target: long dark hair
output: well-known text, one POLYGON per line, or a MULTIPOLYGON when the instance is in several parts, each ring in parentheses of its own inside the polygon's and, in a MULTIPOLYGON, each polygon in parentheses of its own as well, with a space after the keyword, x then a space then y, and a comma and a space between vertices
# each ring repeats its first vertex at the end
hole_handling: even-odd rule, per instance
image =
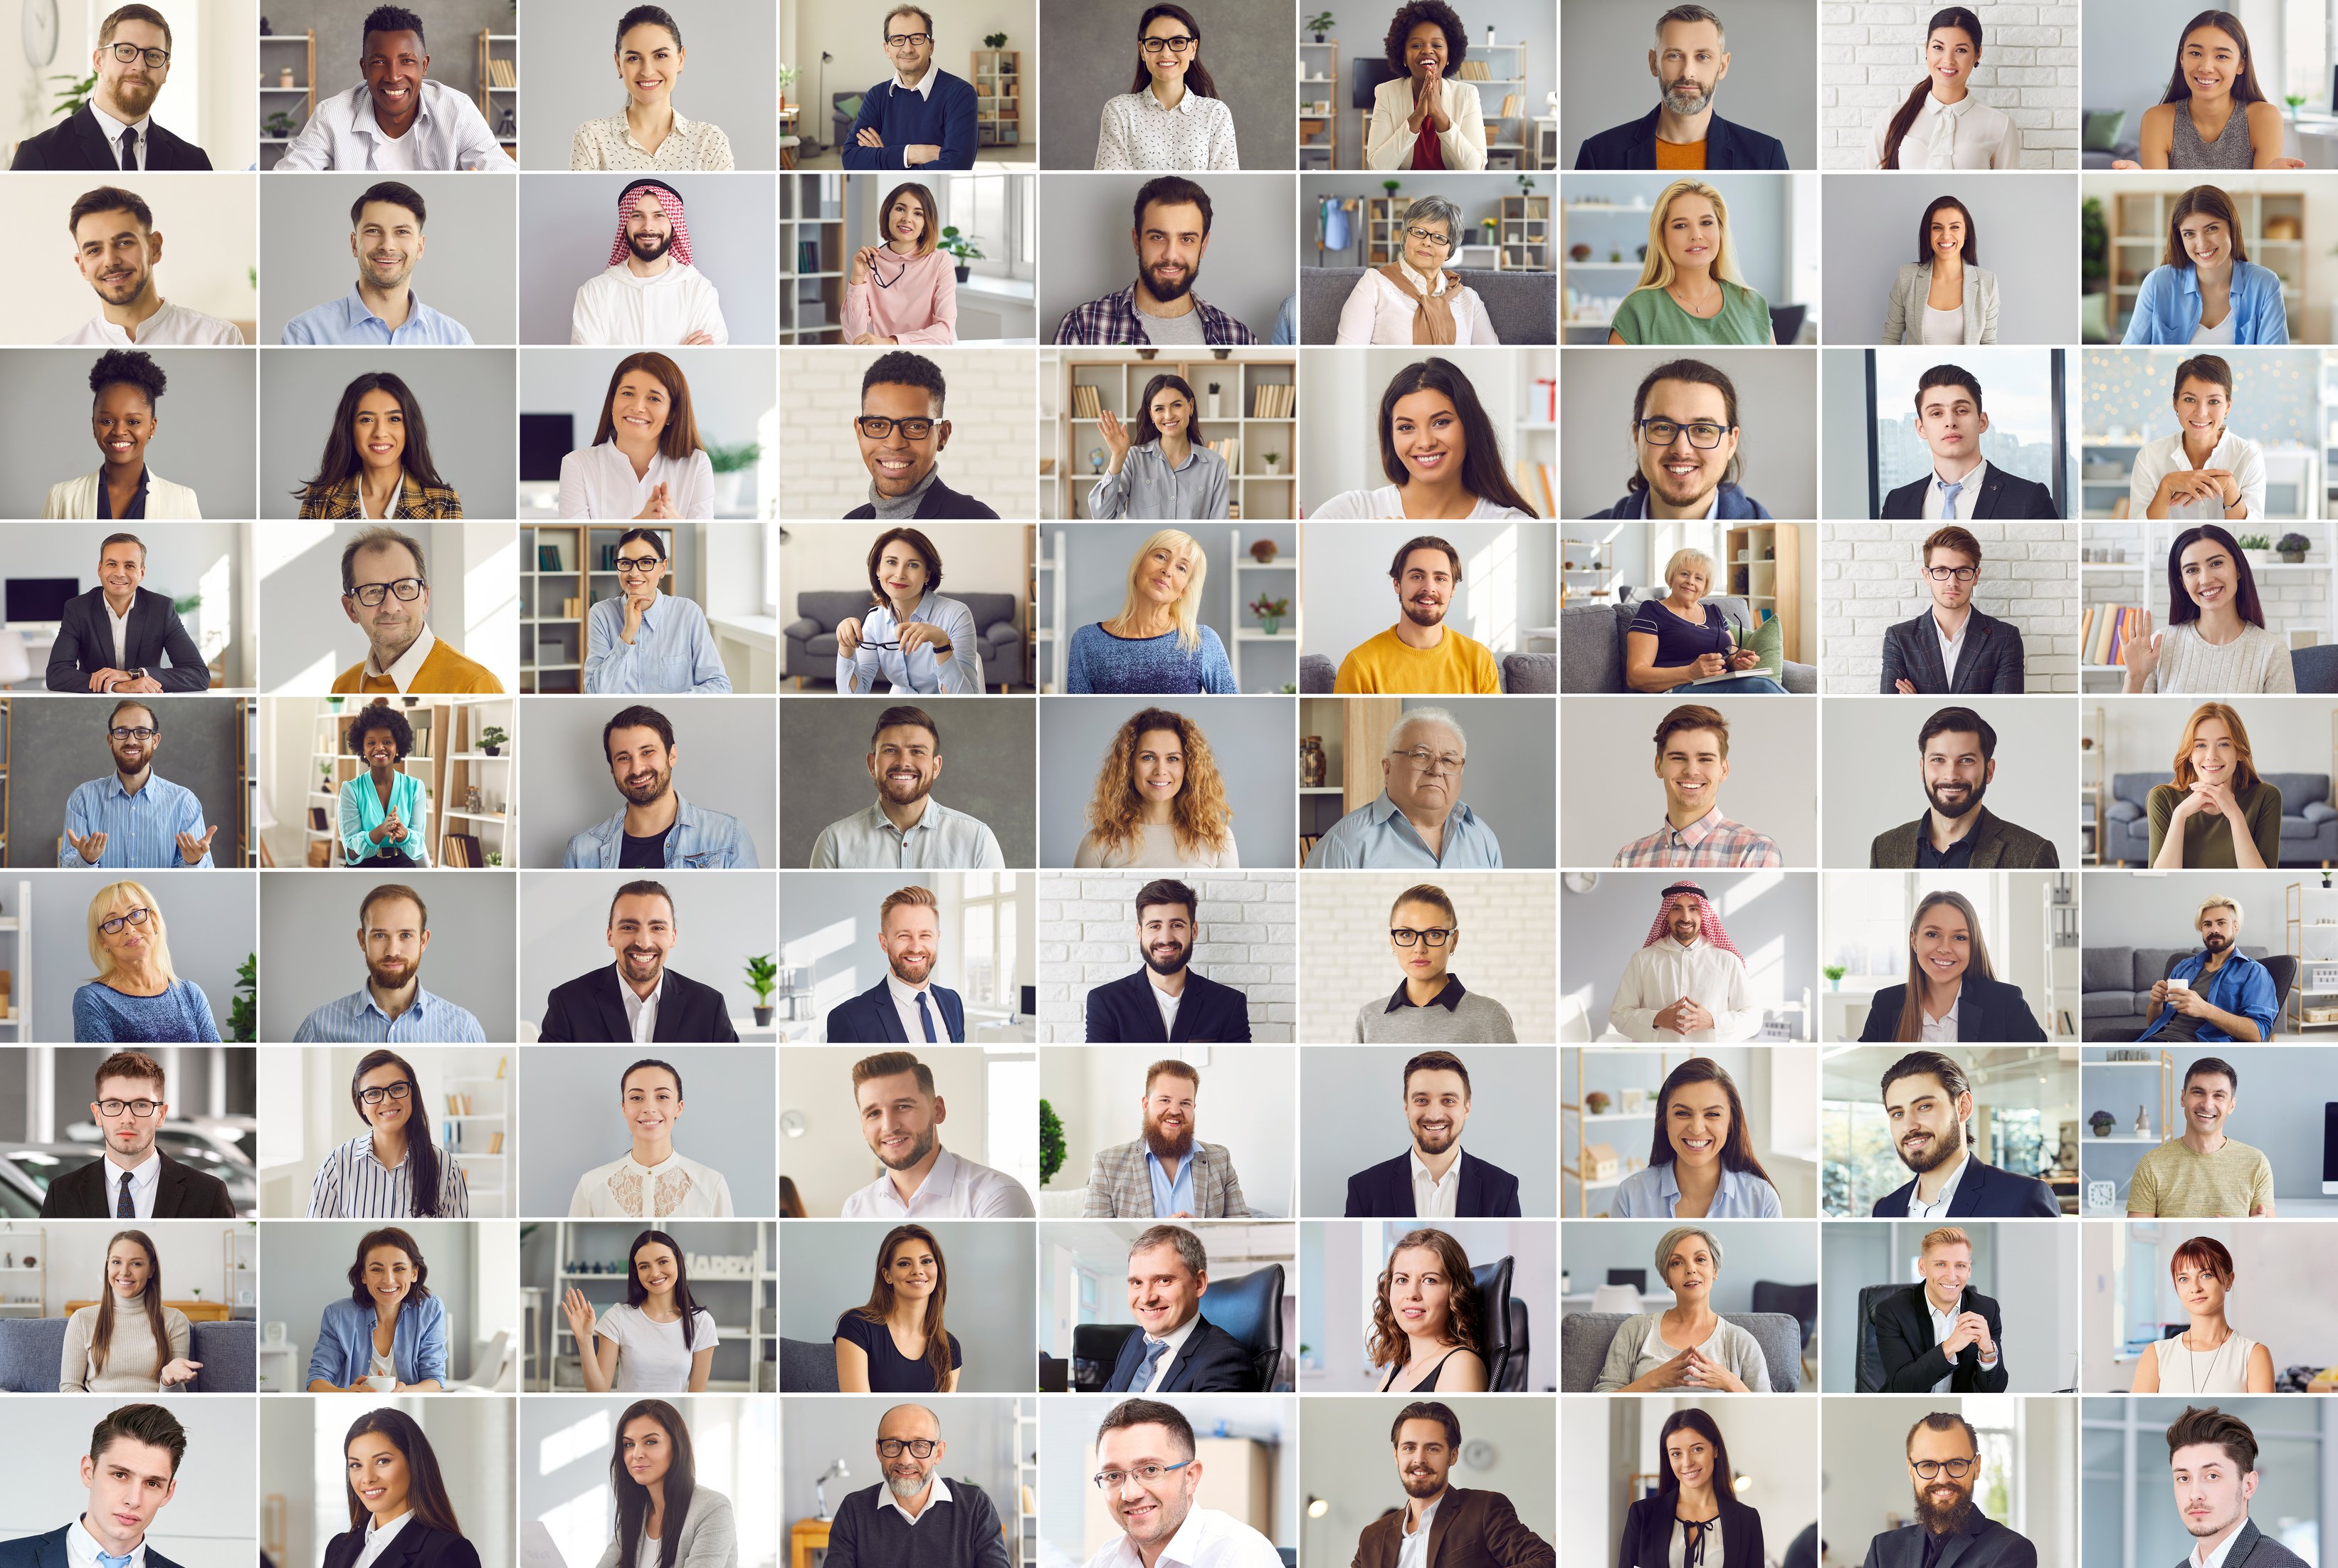
POLYGON ((637 1309, 647 1300, 648 1291, 639 1277, 636 1262, 638 1252, 650 1243, 667 1246, 674 1257, 675 1279, 673 1290, 673 1301, 680 1314, 685 1349, 694 1349, 694 1317, 698 1309, 689 1288, 685 1254, 671 1234, 658 1230, 644 1230, 634 1238, 628 1249, 627 1303, 637 1309))
MULTIPOLYGON (((165 1327, 158 1252, 150 1236, 139 1230, 124 1230, 110 1237, 105 1252, 109 1259, 114 1244, 125 1240, 136 1242, 145 1252, 150 1269, 142 1297, 143 1308, 155 1348, 158 1368, 169 1359, 170 1344, 165 1327)), ((114 1296, 109 1278, 102 1282, 96 1321, 90 1349, 90 1361, 94 1371, 102 1376, 105 1369, 114 1322, 114 1296)))
POLYGON ((1133 443, 1139 446, 1160 439, 1160 433, 1151 416, 1150 403, 1163 390, 1174 390, 1184 396, 1193 412, 1189 416, 1187 433, 1190 439, 1201 411, 1193 387, 1183 377, 1173 373, 1162 373, 1152 377, 1145 386, 1137 409, 1132 433, 1133 443))
MULTIPOLYGON (((1898 147, 1908 132, 1930 90, 1931 74, 1929 69, 1891 121, 1886 132, 1880 170, 1899 170, 1898 147)), ((1981 24, 1973 11, 1962 6, 1950 6, 1934 14, 1928 24, 1925 35, 1928 44, 1932 34, 1947 27, 1963 31, 1972 41, 1976 64, 1979 58, 1983 42, 1981 24)))
POLYGON ((1945 904, 1953 906, 1965 917, 1971 943, 1970 956, 1962 980, 1977 975, 1986 980, 1994 978, 1980 923, 1975 907, 1963 894, 1946 890, 1936 890, 1925 895, 1915 910, 1909 930, 1905 994, 1893 1039, 1897 1042, 1916 1042, 1921 1039, 1925 977, 1920 972, 1913 944, 1928 910, 1945 904))
POLYGON ((425 419, 418 399, 399 376, 385 371, 370 371, 357 376, 344 387, 317 473, 296 488, 295 494, 309 501, 321 501, 329 491, 355 477, 362 468, 352 427, 360 397, 375 389, 389 393, 398 403, 405 425, 405 442, 400 459, 402 468, 419 484, 446 487, 430 456, 425 419))
MULTIPOLYGON (((1642 439, 1639 427, 1648 397, 1655 385, 1670 379, 1714 387, 1724 398, 1724 422, 1731 431, 1740 427, 1738 400, 1734 383, 1725 372, 1712 364, 1685 357, 1658 365, 1645 374, 1636 390, 1632 412, 1632 435, 1635 460, 1626 492, 1636 495, 1648 489, 1648 482, 1638 465, 1638 448, 1642 439)), ((1743 454, 1734 453, 1723 476, 1723 484, 1735 485, 1741 482, 1743 454)))
MULTIPOLYGON (((344 1438, 344 1457, 357 1436, 369 1433, 382 1436, 398 1450, 409 1471, 408 1504, 424 1525, 460 1537, 462 1532, 434 1453, 422 1427, 411 1416, 396 1408, 383 1407, 370 1411, 353 1423, 344 1438)), ((348 1484, 345 1465, 344 1475, 350 1524, 354 1529, 368 1515, 354 1486, 348 1484)))
POLYGON ((1929 237, 1930 226, 1935 213, 1945 208, 1955 208, 1964 219, 1966 232, 1960 253, 1961 261, 1969 265, 1979 265, 1977 226, 1969 210, 1962 201, 1954 196, 1943 195, 1933 199, 1928 205, 1920 220, 1915 260, 1920 266, 1928 264, 1933 258, 1929 237))
MULTIPOLYGON (((410 1217, 438 1218, 441 1179, 438 1151, 432 1140, 428 1115, 416 1071, 402 1056, 388 1049, 376 1049, 359 1059, 350 1083, 351 1102, 369 1129, 370 1122, 360 1097, 359 1084, 366 1074, 386 1065, 394 1065, 403 1073, 410 1089, 409 1112, 406 1132, 410 1183, 410 1217)), ((351 730, 352 741, 372 724, 361 714, 351 730)), ((368 709, 368 712, 386 713, 402 728, 404 721, 392 709, 368 709)))
POLYGON ((673 1455, 662 1485, 664 1502, 657 1568, 673 1568, 695 1486, 694 1460, 688 1429, 675 1407, 665 1400, 653 1398, 635 1401, 623 1412, 617 1425, 610 1468, 612 1486, 616 1498, 619 1568, 636 1568, 637 1547, 648 1509, 648 1488, 633 1479, 624 1462, 623 1443, 626 1427, 637 1417, 649 1417, 665 1430, 673 1455))
POLYGON ((2193 33, 2205 28, 2215 28, 2234 39, 2241 53, 2241 70, 2230 94, 2238 104, 2268 101, 2255 77, 2254 52, 2240 19, 2230 12, 2209 8, 2194 16, 2179 33, 2177 53, 2166 89, 2160 102, 2164 103, 2190 99, 2191 93, 2182 58, 2184 45, 2193 33))
POLYGON ((2182 582, 2182 556, 2189 546, 2205 541, 2221 547, 2234 563, 2238 580, 2234 606, 2246 623, 2263 628, 2265 622, 2259 594, 2246 555, 2231 532, 2216 524, 2204 524, 2183 530, 2172 541, 2167 561, 2169 603, 2167 624, 2176 625, 2198 620, 2201 610, 2182 582))
MULTIPOLYGON (((1710 1416, 1700 1407, 1692 1406, 1674 1411, 1664 1422, 1660 1430, 1658 1450, 1661 1457, 1657 1496, 1660 1500, 1674 1496, 1680 1485, 1665 1450, 1665 1441, 1675 1432, 1685 1429, 1693 1430, 1713 1446, 1715 1456, 1713 1487, 1716 1499, 1734 1500, 1733 1472, 1723 1436, 1710 1416)), ((1660 1509, 1658 1513, 1669 1515, 1669 1507, 1660 1509)))
POLYGON ((1669 1098, 1679 1087, 1696 1083, 1717 1083, 1726 1097, 1731 1124, 1720 1153, 1723 1169, 1748 1172, 1775 1186, 1750 1146, 1740 1093, 1728 1073, 1711 1058, 1692 1057, 1672 1071, 1663 1083, 1655 1110, 1655 1124, 1647 1164, 1651 1168, 1675 1161, 1666 1131, 1669 1098))
POLYGON ((942 1250, 931 1231, 920 1225, 906 1224, 892 1228, 883 1239, 877 1256, 872 1289, 869 1301, 854 1310, 862 1319, 879 1324, 888 1322, 896 1293, 888 1277, 890 1259, 898 1246, 906 1241, 920 1240, 930 1250, 935 1259, 937 1281, 926 1309, 927 1360, 938 1391, 946 1386, 952 1369, 949 1340, 944 1321, 948 1274, 942 1250))
POLYGON ((1425 389, 1440 393, 1451 402, 1460 420, 1466 446, 1461 475, 1463 486, 1472 495, 1496 502, 1534 518, 1538 515, 1512 483, 1503 465, 1498 436, 1468 377, 1455 363, 1435 355, 1400 368, 1385 389, 1380 406, 1378 426, 1384 475, 1401 489, 1410 477, 1392 438, 1394 405, 1403 397, 1425 389))
MULTIPOLYGON (((1476 1353, 1480 1350, 1480 1318, 1486 1308, 1478 1299, 1471 1265, 1458 1240, 1443 1230, 1423 1227, 1401 1235, 1391 1248, 1378 1281, 1368 1350, 1373 1367, 1402 1362, 1409 1350, 1409 1337, 1398 1323, 1388 1296, 1395 1258, 1406 1250, 1427 1250, 1435 1253, 1449 1280, 1449 1302, 1448 1330, 1453 1344, 1476 1353)), ((1493 1309, 1507 1309, 1496 1303, 1493 1309)))
POLYGON ((2183 191, 2171 207, 2163 264, 2180 269, 2194 265, 2179 232, 2184 220, 2196 213, 2217 219, 2226 226, 2234 262, 2244 262, 2248 260, 2236 209, 2229 195, 2215 185, 2201 184, 2183 191))
MULTIPOLYGON (((1213 82, 1200 58, 1201 29, 1196 19, 1183 6, 1173 4, 1155 4, 1147 7, 1140 16, 1135 34, 1141 46, 1152 20, 1167 15, 1182 24, 1194 41, 1192 59, 1186 66, 1185 83, 1188 91, 1213 99, 1219 96, 1213 82)), ((1147 91, 1152 74, 1140 58, 1129 93, 1147 91)))

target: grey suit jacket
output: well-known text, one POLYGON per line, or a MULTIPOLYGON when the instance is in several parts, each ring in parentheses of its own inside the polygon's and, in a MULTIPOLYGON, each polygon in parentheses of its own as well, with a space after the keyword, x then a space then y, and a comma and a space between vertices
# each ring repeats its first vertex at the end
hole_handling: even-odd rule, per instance
MULTIPOLYGON (((2261 1533, 2253 1519, 2245 1519, 2225 1562, 2225 1568, 2304 1568, 2304 1560, 2277 1542, 2261 1533)), ((2184 1561, 2188 1563, 2191 1559, 2189 1553, 2184 1561)))
MULTIPOLYGON (((1944 1545, 1934 1568, 2037 1568, 2038 1558, 2035 1545, 2011 1529, 1990 1520, 1977 1506, 1964 1529, 1944 1545)), ((1921 1524, 1912 1524, 1872 1536, 1863 1568, 1921 1568, 1924 1550, 1924 1532, 1921 1524)))
POLYGON ((1879 686, 1880 694, 1897 694, 1896 681, 1905 678, 1920 694, 1951 695, 1999 693, 2015 695, 2026 691, 2024 647, 2017 627, 1974 609, 1970 613, 1952 681, 1945 669, 1930 604, 1917 617, 1886 627, 1879 686))
MULTIPOLYGON (((1996 817, 1985 805, 1977 808, 1979 818, 1969 834, 1973 848, 1970 865, 1976 869, 2014 869, 2058 868, 2058 850, 2049 839, 1996 817)), ((1871 868, 1914 869, 1920 843, 1929 826, 1929 811, 1922 817, 1877 835, 1871 846, 1871 868)))
MULTIPOLYGON (((1154 1198, 1145 1161, 1147 1146, 1143 1139, 1097 1150, 1086 1185, 1083 1218, 1168 1218, 1154 1214, 1154 1198)), ((1194 1168, 1194 1216, 1202 1219, 1244 1218, 1250 1215, 1233 1163, 1225 1146, 1196 1141, 1190 1158, 1194 1168)))
MULTIPOLYGON (((1881 342, 1889 346, 1921 344, 1924 311, 1931 280, 1930 262, 1901 264, 1891 291, 1881 342)), ((1963 344, 1993 344, 1998 340, 1999 293, 1995 274, 1968 263, 1962 268, 1963 344)))
MULTIPOLYGON (((676 1568, 738 1568, 739 1556, 734 1514, 728 1497, 701 1484, 694 1488, 674 1558, 676 1568)), ((643 1534, 634 1557, 637 1564, 656 1563, 662 1560, 662 1541, 651 1541, 643 1534)), ((612 1538, 595 1568, 616 1568, 621 1560, 621 1543, 612 1538)))

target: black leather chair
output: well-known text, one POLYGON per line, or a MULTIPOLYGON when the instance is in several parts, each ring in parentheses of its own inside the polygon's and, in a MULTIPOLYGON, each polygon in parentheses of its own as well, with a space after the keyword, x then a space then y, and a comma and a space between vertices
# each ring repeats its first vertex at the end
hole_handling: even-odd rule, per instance
POLYGON ((1812 1342, 1815 1328, 1818 1306, 1818 1288, 1816 1284, 1793 1286, 1768 1280, 1755 1280, 1752 1289, 1751 1309, 1755 1312, 1781 1313, 1794 1317, 1801 1325, 1803 1343, 1806 1350, 1812 1342))
POLYGON ((1285 1289, 1283 1266, 1270 1265, 1233 1279, 1212 1279, 1202 1299, 1203 1316, 1241 1343, 1251 1358, 1252 1392, 1272 1391, 1277 1387, 1283 1353, 1282 1308, 1285 1289))
POLYGON ((1080 1324, 1074 1327, 1072 1364, 1069 1383, 1073 1391, 1094 1393, 1103 1391, 1128 1336, 1140 1331, 1132 1324, 1080 1324))
POLYGON ((1501 1391, 1522 1389, 1527 1359, 1525 1304, 1513 1300, 1511 1291, 1515 1259, 1506 1256, 1494 1262, 1475 1267, 1471 1275, 1479 1305, 1480 1355, 1486 1365, 1488 1389, 1501 1391))
POLYGON ((1511 1356, 1503 1378, 1499 1383, 1490 1385, 1496 1392, 1527 1392, 1529 1360, 1528 1320, 1527 1305, 1521 1298, 1511 1297, 1508 1312, 1511 1356))
POLYGON ((1859 1336, 1856 1374, 1857 1392, 1882 1392, 1886 1384, 1872 1314, 1876 1302, 1884 1297, 1906 1291, 1908 1287, 1903 1282, 1861 1286, 1858 1299, 1858 1319, 1859 1336))

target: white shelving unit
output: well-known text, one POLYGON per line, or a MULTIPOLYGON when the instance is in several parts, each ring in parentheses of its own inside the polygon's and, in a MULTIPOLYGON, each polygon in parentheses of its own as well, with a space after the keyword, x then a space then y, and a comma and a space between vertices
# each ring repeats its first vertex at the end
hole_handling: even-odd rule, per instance
POLYGON ((1040 1485, 1038 1465, 1039 1424, 1036 1396, 1022 1396, 1016 1401, 1015 1450, 1016 1486, 1013 1558, 1019 1568, 1035 1568, 1039 1560, 1037 1513, 1029 1504, 1038 1496, 1040 1485))
MULTIPOLYGON (((1575 1045, 1569 1048, 1575 1053, 1575 1099, 1562 1101, 1559 1107, 1563 1123, 1571 1122, 1575 1134, 1575 1165, 1562 1164, 1560 1209, 1565 1213, 1567 1191, 1573 1190, 1576 1205, 1574 1218, 1588 1218, 1591 1193, 1610 1191, 1620 1186, 1634 1168, 1628 1152, 1619 1148, 1619 1175, 1612 1179, 1592 1179, 1587 1173, 1588 1150, 1595 1130, 1616 1124, 1652 1125, 1656 1116, 1653 1095, 1646 1110, 1591 1112, 1584 1107, 1591 1090, 1586 1078, 1588 1060, 1594 1057, 1645 1057, 1652 1054, 1644 1049, 1575 1045)), ((1669 1049, 1654 1052, 1659 1083, 1669 1072, 1669 1049)))
POLYGON ((1043 509, 1050 518, 1086 518, 1088 495, 1101 475, 1092 467, 1090 453, 1107 450, 1099 419, 1075 417, 1072 387, 1093 387, 1100 406, 1131 425, 1147 384, 1155 374, 1178 374, 1193 387, 1200 407, 1192 428, 1194 441, 1203 444, 1232 439, 1239 444, 1229 466, 1229 498, 1233 519, 1251 523, 1295 519, 1298 495, 1297 394, 1288 416, 1263 417, 1252 414, 1262 388, 1293 387, 1297 380, 1296 349, 1254 347, 1233 349, 1224 360, 1204 348, 1164 350, 1149 360, 1129 348, 1087 357, 1067 349, 1043 362, 1042 375, 1055 377, 1058 411, 1046 438, 1046 455, 1056 459, 1054 477, 1042 476, 1043 509), (1218 411, 1211 415, 1209 384, 1221 387, 1218 411), (1271 452, 1279 459, 1271 472, 1264 459, 1271 452))
POLYGON ((1337 40, 1327 36, 1321 44, 1303 35, 1298 43, 1299 73, 1297 84, 1301 122, 1300 163, 1301 170, 1338 168, 1337 124, 1344 86, 1340 71, 1341 48, 1337 40), (1307 140, 1307 123, 1310 120, 1321 122, 1320 140, 1307 140), (1323 104, 1321 113, 1310 113, 1306 105, 1317 103, 1323 104))
POLYGON ((1612 309, 1590 302, 1620 299, 1637 284, 1652 209, 1645 202, 1635 205, 1594 199, 1563 203, 1557 250, 1561 276, 1562 341, 1569 344, 1605 343, 1612 326, 1612 309), (1569 254, 1577 243, 1587 246, 1591 253, 1579 261, 1569 254))
POLYGON ((39 1318, 46 1316, 45 1280, 49 1250, 45 1244, 45 1227, 36 1222, 0 1222, 0 1255, 8 1260, 0 1264, 0 1318, 39 1318), (34 1261, 28 1263, 16 1262, 15 1258, 28 1253, 34 1261))
MULTIPOLYGON (((692 1276, 690 1285, 696 1304, 714 1316, 718 1337, 715 1367, 736 1359, 726 1353, 737 1343, 746 1347, 748 1371, 746 1378, 710 1377, 707 1392, 769 1392, 761 1386, 763 1367, 773 1367, 778 1333, 776 1260, 772 1254, 771 1221, 706 1219, 666 1226, 687 1252, 703 1251, 716 1227, 752 1229, 752 1272, 738 1276, 692 1276)), ((584 1392, 576 1346, 560 1303, 569 1287, 582 1289, 598 1312, 625 1298, 625 1249, 642 1227, 631 1220, 558 1220, 555 1237, 555 1289, 547 1310, 553 1326, 549 1367, 535 1368, 536 1391, 584 1392), (575 1266, 587 1259, 618 1265, 618 1272, 590 1270, 575 1266)))
POLYGON ((2285 949, 2298 963, 2280 1025, 2294 1035, 2338 1030, 2338 1021, 2308 1022, 2307 1009, 2338 1006, 2338 895, 2315 897, 2322 890, 2305 882, 2293 882, 2284 888, 2285 949))
POLYGON ((2042 927, 2048 936, 2048 976, 2043 1026, 2051 1041, 2076 1043, 2081 1011, 2081 988, 2078 877, 2067 870, 2051 874, 2038 893, 2042 904, 2042 927), (2068 1013, 2073 1027, 2068 1032, 2059 1027, 2062 1015, 2068 1013))
POLYGON ((1546 519, 1557 517, 1559 491, 1558 423, 1547 416, 1555 411, 1556 350, 1546 348, 1519 354, 1519 384, 1516 406, 1518 415, 1510 424, 1508 453, 1512 480, 1537 514, 1546 519))
POLYGON ((778 260, 781 311, 777 332, 780 343, 842 343, 841 307, 849 254, 845 234, 845 176, 840 172, 783 173, 780 178, 780 212, 778 221, 778 260))
MULTIPOLYGON (((1228 652, 1237 690, 1248 693, 1252 689, 1244 683, 1244 647, 1257 644, 1256 654, 1263 655, 1269 647, 1286 644, 1290 651, 1290 686, 1295 691, 1298 682, 1297 588, 1301 533, 1294 529, 1292 545, 1266 564, 1250 560, 1240 528, 1230 530, 1227 558, 1233 570, 1232 596, 1235 639, 1228 652), (1254 596, 1262 594, 1289 601, 1294 608, 1276 631, 1269 633, 1246 607, 1254 596)), ((1262 661, 1254 656, 1253 666, 1262 661)))
POLYGON ((29 1038, 27 1026, 31 1014, 31 952, 33 927, 30 919, 31 880, 20 877, 14 885, 13 893, 0 907, 0 954, 7 956, 5 971, 9 980, 5 1014, 0 1014, 0 1041, 22 1044, 29 1038))
POLYGON ((478 56, 477 71, 479 82, 477 102, 480 110, 506 153, 516 159, 518 145, 516 132, 506 135, 499 129, 499 114, 509 112, 516 127, 518 85, 496 86, 490 83, 488 64, 491 59, 507 59, 516 77, 516 58, 517 34, 499 34, 483 31, 477 36, 478 56), (496 54, 498 45, 506 47, 509 55, 496 54))
POLYGON ((1064 528, 1039 532, 1041 552, 1034 560, 1034 611, 1035 683, 1043 692, 1062 693, 1066 685, 1068 632, 1064 627, 1067 603, 1066 561, 1067 543, 1064 528))
POLYGON ((474 1105, 490 1105, 494 1108, 462 1113, 441 1110, 438 1119, 442 1132, 450 1126, 455 1132, 454 1152, 463 1173, 475 1216, 500 1215, 508 1211, 512 1142, 509 1110, 509 1055, 505 1056, 505 1072, 496 1075, 460 1075, 443 1080, 449 1093, 471 1095, 474 1105), (496 1134, 502 1134, 503 1149, 490 1151, 496 1134))

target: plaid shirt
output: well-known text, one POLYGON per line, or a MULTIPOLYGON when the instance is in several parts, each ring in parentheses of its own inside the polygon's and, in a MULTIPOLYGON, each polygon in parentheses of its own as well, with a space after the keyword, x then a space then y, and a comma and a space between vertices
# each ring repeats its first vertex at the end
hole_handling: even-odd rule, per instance
MULTIPOLYGON (((451 487, 424 484, 405 474, 395 517, 398 519, 425 520, 461 520, 463 514, 459 495, 451 487)), ((359 498, 359 481, 353 476, 315 496, 303 496, 299 515, 302 517, 355 521, 363 515, 359 498)))
MULTIPOLYGON (((1075 308, 1063 317, 1054 340, 1057 345, 1122 346, 1151 344, 1135 304, 1136 285, 1133 283, 1125 289, 1075 308)), ((1260 340, 1245 324, 1194 296, 1194 305, 1201 318, 1205 342, 1210 346, 1254 345, 1260 340)))
POLYGON ((1675 829, 1668 821, 1662 829, 1629 843, 1617 852, 1613 862, 1614 867, 1774 868, 1783 865, 1773 839, 1722 816, 1717 807, 1685 828, 1675 829))

